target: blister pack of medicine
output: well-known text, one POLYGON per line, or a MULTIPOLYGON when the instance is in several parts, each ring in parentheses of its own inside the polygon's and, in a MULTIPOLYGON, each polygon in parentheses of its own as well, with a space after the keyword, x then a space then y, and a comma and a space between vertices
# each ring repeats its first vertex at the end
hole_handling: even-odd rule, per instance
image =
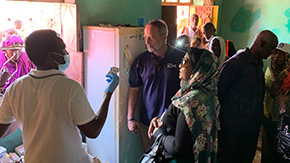
POLYGON ((111 67, 110 70, 106 75, 107 77, 111 77, 119 72, 120 69, 116 67, 111 67))

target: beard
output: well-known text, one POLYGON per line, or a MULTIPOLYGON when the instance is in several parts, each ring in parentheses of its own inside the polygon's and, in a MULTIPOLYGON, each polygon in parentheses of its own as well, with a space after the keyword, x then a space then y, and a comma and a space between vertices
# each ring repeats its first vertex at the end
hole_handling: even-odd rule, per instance
POLYGON ((154 52, 154 48, 147 46, 147 50, 151 53, 154 52))
POLYGON ((147 43, 147 49, 150 53, 155 52, 161 49, 164 44, 160 43, 156 44, 158 45, 154 44, 156 45, 148 45, 147 43))

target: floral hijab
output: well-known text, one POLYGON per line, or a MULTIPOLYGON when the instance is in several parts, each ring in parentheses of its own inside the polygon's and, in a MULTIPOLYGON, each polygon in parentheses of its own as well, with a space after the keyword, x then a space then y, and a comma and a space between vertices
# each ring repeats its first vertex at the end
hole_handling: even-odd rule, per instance
POLYGON ((181 87, 172 99, 172 104, 179 108, 183 108, 187 102, 191 107, 192 103, 188 103, 188 100, 192 100, 191 96, 192 97, 194 97, 196 93, 194 92, 199 91, 205 91, 210 92, 216 95, 217 85, 218 76, 220 71, 219 72, 218 65, 218 61, 214 58, 212 53, 204 49, 200 49, 196 52, 202 53, 198 62, 193 69, 192 75, 191 75, 189 80, 187 82, 181 81, 181 87))
MULTIPOLYGON (((184 113, 187 124, 191 132, 192 138, 194 142, 193 151, 194 151, 195 161, 204 162, 216 162, 217 146, 217 132, 219 128, 219 124, 218 117, 220 107, 217 96, 217 86, 218 76, 220 71, 219 64, 216 57, 213 57, 213 54, 208 51, 204 49, 193 50, 193 53, 201 53, 200 58, 196 65, 193 65, 193 70, 192 74, 187 82, 182 82, 180 90, 178 91, 172 99, 172 104, 178 108, 184 113)), ((191 55, 197 55, 195 54, 188 54, 191 55)), ((187 52, 190 53, 191 51, 187 52)))

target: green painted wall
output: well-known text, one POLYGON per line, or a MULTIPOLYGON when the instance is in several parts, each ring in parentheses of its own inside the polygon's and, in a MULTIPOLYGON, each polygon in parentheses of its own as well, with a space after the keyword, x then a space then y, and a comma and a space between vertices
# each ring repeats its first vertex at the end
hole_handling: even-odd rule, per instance
MULTIPOLYGON (((131 24, 133 27, 138 25, 137 17, 145 17, 145 24, 150 20, 155 19, 161 19, 161 0, 75 0, 78 7, 79 19, 80 20, 79 25, 79 29, 81 33, 82 26, 93 26, 101 24, 113 24, 111 25, 120 24, 131 24)), ((80 34, 79 44, 81 52, 84 45, 82 45, 82 38, 80 34)))
POLYGON ((218 32, 219 35, 226 39, 229 39, 233 41, 237 50, 250 46, 255 35, 261 30, 268 29, 274 32, 278 36, 279 42, 283 42, 290 43, 290 0, 281 0, 277 1, 271 0, 258 0, 254 1, 250 0, 219 0, 218 3, 220 7, 219 13, 218 32))
POLYGON ((147 22, 152 19, 157 19, 161 18, 161 0, 103 0, 76 0, 76 4, 78 5, 81 25, 98 25, 99 23, 112 24, 117 24, 121 23, 130 24, 134 26, 138 26, 137 17, 145 17, 147 22))
POLYGON ((203 0, 193 0, 193 5, 203 5, 203 3, 204 5, 203 0))

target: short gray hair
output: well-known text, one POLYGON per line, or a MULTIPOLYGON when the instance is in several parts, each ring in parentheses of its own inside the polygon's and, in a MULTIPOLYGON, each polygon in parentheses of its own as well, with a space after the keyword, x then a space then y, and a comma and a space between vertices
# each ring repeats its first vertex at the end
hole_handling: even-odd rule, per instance
POLYGON ((158 19, 156 20, 152 20, 147 23, 146 26, 149 25, 157 27, 159 31, 160 36, 161 35, 166 34, 164 35, 168 36, 168 27, 165 21, 161 20, 162 19, 158 19))

